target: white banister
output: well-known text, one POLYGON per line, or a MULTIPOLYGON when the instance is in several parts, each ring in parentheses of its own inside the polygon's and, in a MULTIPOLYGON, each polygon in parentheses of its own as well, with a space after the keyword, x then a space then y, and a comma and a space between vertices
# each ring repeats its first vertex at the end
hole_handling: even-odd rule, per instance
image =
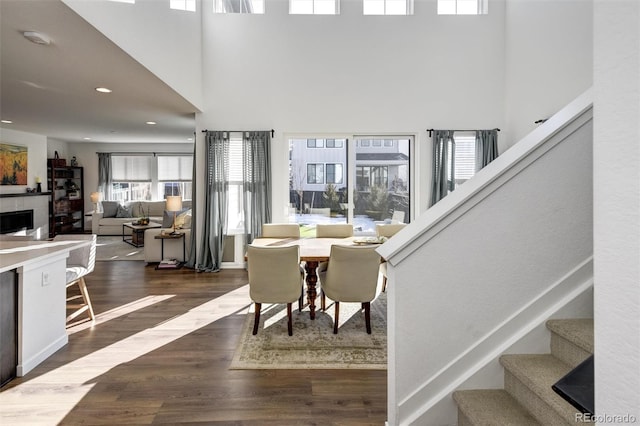
MULTIPOLYGON (((455 408, 449 394, 479 373, 503 351, 533 330, 547 318, 590 291, 592 273, 592 93, 587 91, 406 227, 377 250, 389 262, 388 313, 389 372, 388 379, 388 424, 455 424, 455 408)), ((579 311, 591 308, 588 301, 570 308, 579 311)), ((492 374, 488 374, 488 386, 498 386, 492 374)))

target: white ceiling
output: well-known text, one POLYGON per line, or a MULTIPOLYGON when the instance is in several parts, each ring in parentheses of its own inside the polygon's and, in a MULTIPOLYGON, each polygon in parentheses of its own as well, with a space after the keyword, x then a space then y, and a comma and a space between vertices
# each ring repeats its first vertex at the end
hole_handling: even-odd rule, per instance
POLYGON ((190 143, 187 138, 193 138, 196 108, 114 44, 59 0, 0 0, 0 119, 13 121, 13 124, 2 124, 3 128, 34 133, 70 142, 86 142, 85 138, 91 138, 91 142, 145 143, 190 143), (37 31, 51 38, 51 45, 37 45, 23 37, 23 31, 37 31), (109 94, 97 93, 95 87, 109 87, 113 92, 109 94), (147 121, 158 122, 153 127, 147 121))

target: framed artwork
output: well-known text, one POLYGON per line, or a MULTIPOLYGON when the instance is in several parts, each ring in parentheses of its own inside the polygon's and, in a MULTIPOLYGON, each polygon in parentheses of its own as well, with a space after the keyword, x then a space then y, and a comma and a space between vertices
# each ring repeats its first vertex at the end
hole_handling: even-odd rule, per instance
POLYGON ((12 145, 0 143, 0 172, 1 176, 0 181, 0 185, 27 185, 28 148, 25 146, 12 145))

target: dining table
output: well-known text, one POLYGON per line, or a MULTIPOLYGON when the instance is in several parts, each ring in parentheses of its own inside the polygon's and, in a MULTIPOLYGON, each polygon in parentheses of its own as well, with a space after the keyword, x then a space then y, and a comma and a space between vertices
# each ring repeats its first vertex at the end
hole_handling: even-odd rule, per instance
POLYGON ((315 302, 317 295, 317 283, 318 279, 316 270, 321 262, 327 262, 329 259, 332 245, 376 245, 382 243, 373 238, 349 237, 347 238, 257 238, 253 240, 252 245, 261 247, 274 246, 290 246, 295 245, 299 246, 300 259, 304 264, 306 275, 306 286, 308 302, 310 314, 310 319, 315 320, 315 302))

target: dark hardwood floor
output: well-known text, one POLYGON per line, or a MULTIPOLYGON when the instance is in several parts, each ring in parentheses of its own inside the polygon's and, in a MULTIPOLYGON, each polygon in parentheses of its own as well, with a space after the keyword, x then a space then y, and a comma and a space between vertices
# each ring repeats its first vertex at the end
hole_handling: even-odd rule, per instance
POLYGON ((198 273, 191 270, 159 271, 138 261, 97 262, 95 271, 87 277, 87 283, 97 317, 96 325, 81 324, 70 329, 69 343, 26 376, 12 381, 0 391, 0 425, 150 424, 265 425, 383 425, 386 419, 386 372, 361 370, 228 370, 249 304, 246 272, 242 270, 224 270, 218 273, 198 273))

